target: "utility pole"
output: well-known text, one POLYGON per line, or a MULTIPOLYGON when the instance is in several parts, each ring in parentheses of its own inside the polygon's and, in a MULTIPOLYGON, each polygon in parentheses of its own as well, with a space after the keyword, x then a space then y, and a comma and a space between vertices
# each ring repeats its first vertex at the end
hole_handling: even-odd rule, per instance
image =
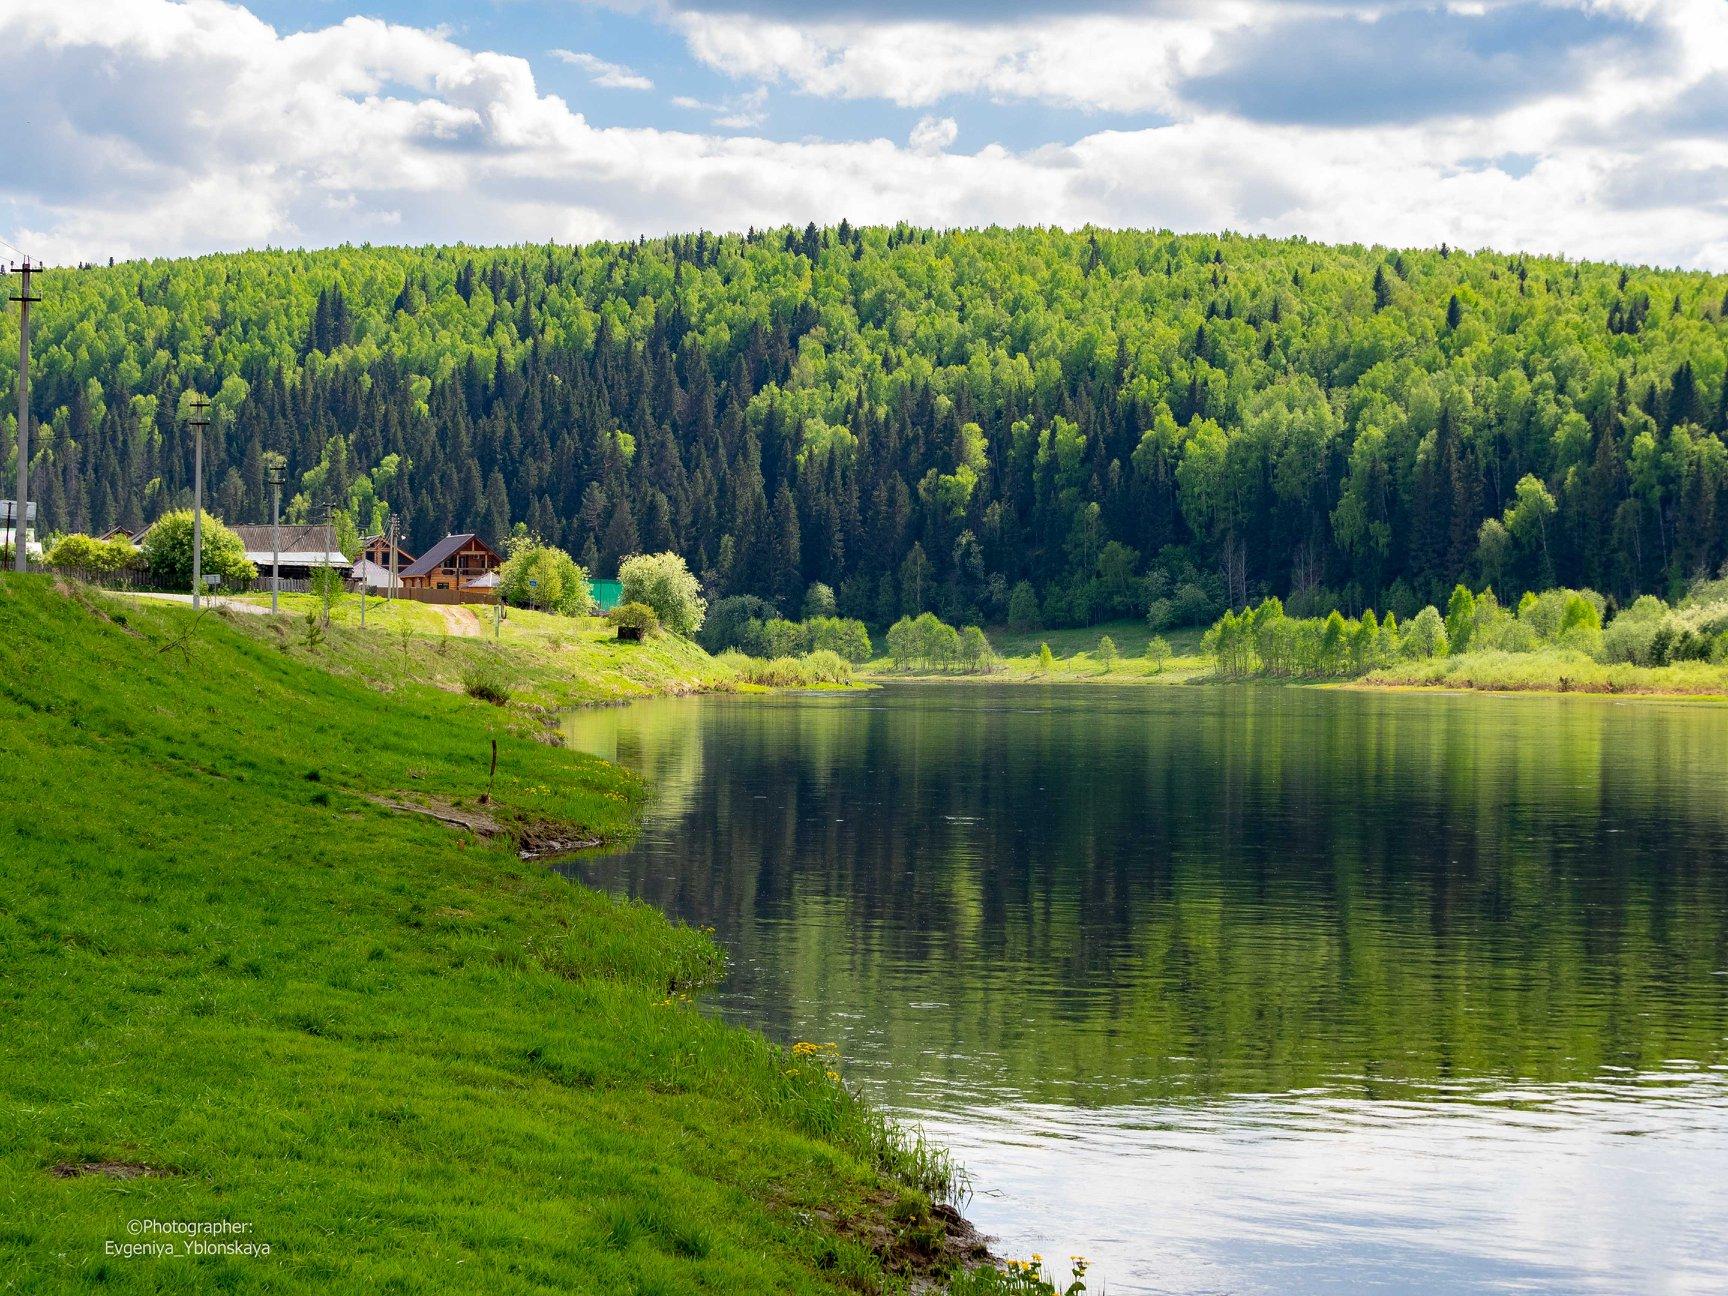
POLYGON ((273 615, 279 613, 279 538, 280 516, 280 490, 283 483, 285 465, 280 455, 272 452, 267 461, 267 479, 272 491, 272 561, 271 584, 271 610, 273 615))
POLYGON ((26 257, 15 267, 20 276, 20 291, 11 298, 18 302, 20 310, 20 354, 18 376, 17 477, 15 508, 12 531, 15 570, 21 573, 27 570, 27 525, 29 514, 29 443, 30 421, 29 391, 30 305, 42 299, 31 294, 31 275, 42 268, 26 257))
POLYGON ((397 593, 398 546, 399 520, 396 514, 391 513, 389 529, 390 559, 388 593, 392 602, 396 599, 397 593))
POLYGON ((202 574, 202 501, 203 475, 203 445, 204 431, 209 422, 207 414, 210 402, 200 394, 189 403, 194 415, 188 421, 195 434, 193 549, 193 578, 192 603, 195 610, 201 607, 203 583, 202 574))

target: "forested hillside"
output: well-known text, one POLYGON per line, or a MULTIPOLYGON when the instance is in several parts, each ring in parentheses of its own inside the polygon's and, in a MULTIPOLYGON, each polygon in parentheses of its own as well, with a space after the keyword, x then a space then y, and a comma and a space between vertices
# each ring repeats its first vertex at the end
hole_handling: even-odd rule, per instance
MULTIPOLYGON (((1464 579, 1515 595, 1555 584, 1597 588, 1617 599, 1674 588, 1728 560, 1728 278, 1525 257, 1156 233, 841 228, 719 237, 703 234, 633 244, 264 252, 48 272, 35 320, 34 406, 43 421, 35 485, 48 532, 141 523, 187 499, 192 455, 180 408, 192 388, 215 395, 209 474, 212 508, 232 522, 268 517, 264 453, 287 454, 296 517, 334 506, 359 531, 399 509, 416 548, 453 528, 501 536, 519 522, 606 575, 630 552, 680 549, 716 595, 748 591, 794 607, 809 581, 837 589, 841 612, 880 623, 928 607, 955 621, 1006 618, 1011 600, 1055 625, 1163 607, 1167 619, 1197 621, 1266 593, 1312 608, 1417 607, 1464 579)), ((0 335, 2 399, 13 403, 16 310, 0 335)))

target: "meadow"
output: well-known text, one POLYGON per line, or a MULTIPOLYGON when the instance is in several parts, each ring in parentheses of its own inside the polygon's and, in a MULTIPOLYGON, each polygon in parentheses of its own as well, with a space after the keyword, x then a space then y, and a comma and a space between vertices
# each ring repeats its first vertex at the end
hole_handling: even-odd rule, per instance
POLYGON ((32 577, 0 580, 0 844, 0 944, 7 973, 0 986, 0 1269, 12 1291, 812 1292, 897 1288, 915 1273, 942 1272, 970 1250, 933 1202, 955 1186, 947 1161, 897 1130, 844 1086, 844 1062, 816 1044, 788 1049, 702 1016, 691 1000, 724 966, 709 935, 563 881, 521 848, 627 836, 644 790, 624 771, 549 743, 532 717, 420 679, 443 644, 413 643, 411 666, 380 682, 393 637, 381 626, 363 651, 339 623, 320 646, 278 637, 267 619, 124 599, 32 577), (244 1231, 220 1240, 269 1252, 197 1254, 151 1221, 224 1222, 244 1231), (139 1243, 180 1247, 173 1257, 126 1251, 139 1243))

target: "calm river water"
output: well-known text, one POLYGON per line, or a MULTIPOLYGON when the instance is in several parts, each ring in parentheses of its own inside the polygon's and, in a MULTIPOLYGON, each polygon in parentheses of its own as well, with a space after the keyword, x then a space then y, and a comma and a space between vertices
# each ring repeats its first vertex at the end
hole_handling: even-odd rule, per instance
POLYGON ((717 929, 734 962, 714 1005, 776 1039, 839 1042, 848 1079, 950 1148, 975 1179, 968 1213, 1010 1256, 1087 1254, 1109 1293, 1728 1292, 1728 707, 1596 700, 1393 695, 1275 688, 1035 688, 895 685, 868 694, 662 700, 572 717, 571 742, 646 773, 658 799, 631 851, 573 864, 573 875, 717 929))

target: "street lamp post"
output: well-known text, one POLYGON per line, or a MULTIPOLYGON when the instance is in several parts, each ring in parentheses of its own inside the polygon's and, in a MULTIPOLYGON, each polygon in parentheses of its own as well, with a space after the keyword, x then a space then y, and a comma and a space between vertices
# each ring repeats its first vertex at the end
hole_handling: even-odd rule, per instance
POLYGON ((388 590, 390 599, 393 603, 397 596, 398 565, 397 552, 398 548, 399 520, 396 514, 391 514, 389 530, 390 559, 388 590))
POLYGON ((203 585, 202 568, 202 502, 203 480, 203 445, 204 431, 208 424, 207 412, 210 402, 199 394, 189 403, 194 415, 189 421, 195 432, 193 549, 192 557, 193 571, 192 603, 195 610, 201 607, 203 585))
POLYGON ((17 483, 12 536, 14 568, 21 573, 27 570, 27 531, 29 508, 30 410, 29 387, 30 337, 30 305, 41 300, 31 292, 31 277, 40 269, 27 255, 17 268, 20 275, 20 292, 13 298, 20 306, 20 349, 17 387, 18 405, 17 440, 17 483))
POLYGON ((279 536, 280 514, 280 491, 284 478, 284 466, 279 456, 272 455, 268 461, 267 479, 272 491, 272 560, 271 583, 271 614, 279 613, 279 536))

